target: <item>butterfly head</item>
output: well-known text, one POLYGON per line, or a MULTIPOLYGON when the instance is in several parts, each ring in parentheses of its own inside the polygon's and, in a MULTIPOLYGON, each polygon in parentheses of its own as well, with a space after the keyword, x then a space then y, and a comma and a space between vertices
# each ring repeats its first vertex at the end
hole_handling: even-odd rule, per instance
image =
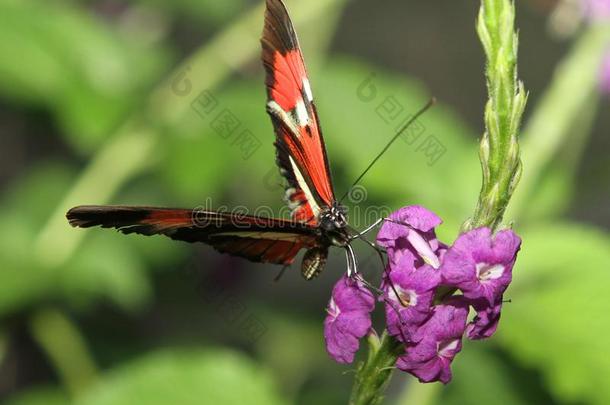
POLYGON ((336 203, 321 214, 319 219, 320 225, 325 231, 330 232, 343 229, 347 226, 347 211, 345 207, 337 203, 336 203))

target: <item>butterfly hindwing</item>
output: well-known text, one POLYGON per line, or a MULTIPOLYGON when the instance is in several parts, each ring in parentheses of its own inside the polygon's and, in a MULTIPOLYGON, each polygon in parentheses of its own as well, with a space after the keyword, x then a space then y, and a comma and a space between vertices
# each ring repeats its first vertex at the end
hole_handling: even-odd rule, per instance
POLYGON ((332 205, 335 200, 326 152, 312 93, 303 58, 294 29, 284 4, 279 0, 267 0, 266 4, 265 25, 261 41, 263 49, 262 57, 266 72, 266 80, 268 99, 267 110, 271 117, 276 134, 276 143, 277 163, 288 184, 286 191, 286 200, 293 210, 293 219, 315 225, 320 211, 332 205))
POLYGON ((215 212, 211 211, 127 206, 80 206, 72 209, 66 214, 71 225, 84 228, 98 226, 117 229, 126 234, 134 233, 146 235, 162 234, 176 240, 191 242, 202 242, 210 245, 219 251, 248 259, 252 261, 287 265, 291 263, 300 249, 317 246, 316 229, 300 222, 215 212))

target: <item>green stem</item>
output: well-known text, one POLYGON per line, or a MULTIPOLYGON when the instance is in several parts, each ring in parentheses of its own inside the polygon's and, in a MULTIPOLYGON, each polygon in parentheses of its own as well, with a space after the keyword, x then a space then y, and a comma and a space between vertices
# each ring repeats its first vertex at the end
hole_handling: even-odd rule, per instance
POLYGON ((52 309, 46 309, 38 312, 31 318, 30 323, 31 333, 40 346, 47 354, 65 386, 73 398, 84 392, 96 381, 98 372, 94 362, 90 356, 85 342, 77 327, 62 312, 52 309))
POLYGON ((369 352, 367 360, 363 363, 359 365, 351 395, 349 405, 372 405, 381 403, 383 397, 383 393, 388 385, 394 369, 398 356, 404 351, 403 344, 391 336, 384 332, 380 340, 376 335, 369 335, 369 352))
POLYGON ((514 3, 508 0, 482 0, 477 25, 477 31, 485 52, 487 61, 486 75, 489 98, 485 108, 485 123, 486 129, 480 143, 480 157, 483 174, 482 188, 473 217, 464 224, 463 231, 485 226, 495 229, 501 224, 507 205, 520 178, 521 164, 519 146, 517 138, 522 116, 527 100, 527 95, 522 84, 517 77, 517 58, 518 38, 514 28, 515 10, 514 3))

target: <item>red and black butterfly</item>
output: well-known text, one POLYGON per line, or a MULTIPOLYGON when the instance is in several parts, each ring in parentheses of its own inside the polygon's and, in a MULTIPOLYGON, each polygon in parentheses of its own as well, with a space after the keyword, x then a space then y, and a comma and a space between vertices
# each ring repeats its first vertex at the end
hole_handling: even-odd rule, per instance
POLYGON ((330 245, 345 248, 348 261, 348 275, 356 274, 356 261, 350 242, 360 235, 349 235, 345 209, 335 197, 326 151, 306 69, 295 31, 285 6, 281 0, 267 0, 262 42, 262 60, 265 68, 268 99, 267 108, 275 130, 276 161, 287 182, 285 198, 292 210, 292 220, 235 215, 210 211, 132 206, 79 206, 68 211, 67 217, 71 225, 85 228, 94 226, 113 227, 126 234, 135 233, 146 235, 163 234, 175 240, 207 243, 219 251, 246 258, 252 261, 289 265, 301 249, 307 249, 302 262, 302 274, 307 280, 316 277, 324 267, 330 245))

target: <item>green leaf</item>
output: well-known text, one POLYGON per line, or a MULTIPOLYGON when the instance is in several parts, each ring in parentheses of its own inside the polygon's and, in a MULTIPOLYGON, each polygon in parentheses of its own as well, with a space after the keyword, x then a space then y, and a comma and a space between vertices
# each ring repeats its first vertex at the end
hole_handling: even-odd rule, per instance
POLYGON ((262 405, 285 404, 281 399, 268 372, 242 355, 220 349, 205 351, 169 351, 157 352, 135 360, 128 364, 110 371, 99 384, 77 401, 77 405, 119 405, 124 404, 135 405, 139 404, 156 405, 179 404, 183 405, 207 403, 211 404, 236 405, 262 405))
POLYGON ((549 388, 557 398, 566 401, 587 401, 591 403, 604 404, 610 402, 610 386, 606 383, 610 378, 610 362, 605 354, 607 350, 607 337, 610 333, 610 301, 607 294, 607 288, 610 283, 610 241, 607 235, 593 228, 563 223, 538 227, 522 232, 523 248, 514 271, 514 282, 507 296, 513 301, 504 308, 499 337, 501 344, 527 366, 541 369, 549 388))
MULTIPOLYGON (((136 310, 150 298, 151 289, 142 257, 128 238, 121 238, 112 232, 99 230, 91 232, 91 236, 67 265, 52 270, 39 263, 33 255, 31 249, 38 232, 49 215, 49 211, 61 197, 73 179, 72 172, 61 165, 49 163, 32 170, 21 178, 19 183, 8 191, 0 203, 1 211, 0 217, 4 230, 0 235, 0 260, 3 265, 0 274, 0 315, 12 312, 46 298, 59 298, 77 306, 93 303, 94 299, 107 298, 126 310, 136 310)), ((63 232, 88 232, 70 227, 66 220, 63 232)), ((56 236, 61 241, 62 233, 56 236)))
POLYGON ((46 108, 54 113, 63 130, 63 134, 78 147, 88 151, 100 143, 109 132, 117 126, 132 107, 141 101, 141 93, 159 76, 167 61, 166 52, 162 49, 151 49, 144 44, 132 41, 130 37, 123 37, 112 27, 103 23, 75 5, 63 2, 17 1, 0 1, 0 54, 6 56, 0 59, 0 93, 19 102, 46 108))

